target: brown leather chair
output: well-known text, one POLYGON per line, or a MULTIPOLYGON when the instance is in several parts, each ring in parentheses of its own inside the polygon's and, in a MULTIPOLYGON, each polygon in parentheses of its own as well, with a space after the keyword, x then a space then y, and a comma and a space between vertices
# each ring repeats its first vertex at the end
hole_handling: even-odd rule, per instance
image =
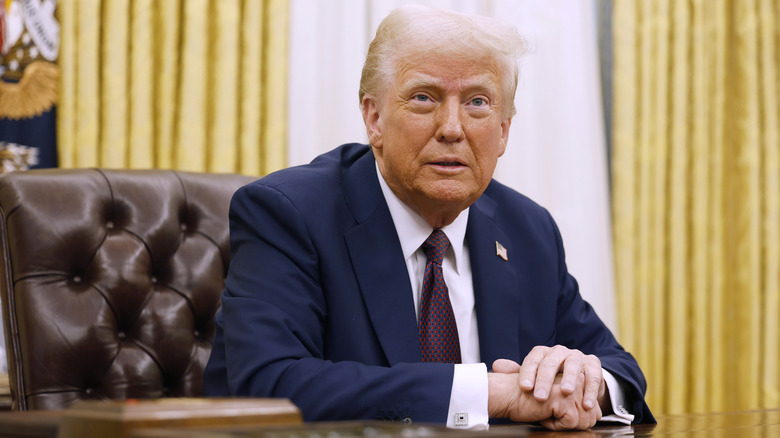
POLYGON ((211 349, 215 319, 229 259, 227 206, 234 191, 254 178, 248 176, 193 173, 157 170, 46 169, 0 175, 0 260, 0 284, 13 406, 14 410, 61 409, 80 399, 114 399, 200 396, 202 392, 202 374, 211 349))

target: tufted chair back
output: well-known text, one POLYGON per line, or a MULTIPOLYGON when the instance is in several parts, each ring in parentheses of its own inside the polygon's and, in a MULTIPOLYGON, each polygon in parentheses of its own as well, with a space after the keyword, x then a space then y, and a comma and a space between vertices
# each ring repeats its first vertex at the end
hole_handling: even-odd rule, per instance
POLYGON ((191 173, 157 170, 85 170, 45 169, 0 175, 0 284, 13 404, 15 410, 64 408, 79 399, 92 398, 111 399, 177 397, 194 397, 202 394, 202 374, 212 346, 215 316, 229 259, 228 205, 234 190, 253 179, 245 176, 191 173))

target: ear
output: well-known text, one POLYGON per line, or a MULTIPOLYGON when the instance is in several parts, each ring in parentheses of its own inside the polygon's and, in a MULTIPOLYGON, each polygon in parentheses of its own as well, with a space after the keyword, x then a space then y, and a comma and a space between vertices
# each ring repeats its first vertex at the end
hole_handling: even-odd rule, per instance
POLYGON ((361 104, 361 110, 366 128, 369 143, 375 148, 382 148, 382 121, 380 115, 380 111, 378 99, 377 97, 366 93, 363 97, 361 104))
POLYGON ((501 136, 499 157, 505 153, 507 145, 508 137, 512 119, 510 116, 501 122, 501 136))

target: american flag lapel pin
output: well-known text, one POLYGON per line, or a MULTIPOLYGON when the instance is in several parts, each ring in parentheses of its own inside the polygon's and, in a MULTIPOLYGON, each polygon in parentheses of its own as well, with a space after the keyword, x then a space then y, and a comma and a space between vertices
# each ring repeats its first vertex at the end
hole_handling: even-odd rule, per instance
POLYGON ((502 258, 503 260, 508 261, 508 252, 506 248, 500 243, 496 240, 496 255, 502 258))

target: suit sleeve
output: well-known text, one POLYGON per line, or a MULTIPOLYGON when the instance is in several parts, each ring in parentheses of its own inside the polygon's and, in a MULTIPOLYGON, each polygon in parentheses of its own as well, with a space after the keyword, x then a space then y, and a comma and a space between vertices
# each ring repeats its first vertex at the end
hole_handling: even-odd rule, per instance
POLYGON ((328 318, 326 294, 322 287, 319 258, 329 256, 315 245, 309 229, 315 222, 308 223, 290 200, 275 188, 256 183, 238 190, 231 203, 230 214, 231 258, 214 347, 205 379, 207 394, 218 395, 288 398, 301 409, 305 421, 360 419, 385 419, 437 423, 445 423, 453 376, 453 366, 449 364, 406 363, 392 366, 370 365, 347 361, 337 362, 325 360, 324 331, 328 318))
POLYGON ((623 349, 614 336, 597 315, 592 307, 581 297, 576 280, 568 273, 561 236, 556 224, 550 216, 550 220, 555 237, 558 255, 559 291, 556 330, 556 342, 570 348, 576 348, 587 354, 594 354, 601 360, 603 368, 609 371, 620 383, 625 392, 628 411, 635 415, 633 423, 654 423, 655 420, 644 400, 646 389, 646 382, 642 372, 634 357, 623 349))

